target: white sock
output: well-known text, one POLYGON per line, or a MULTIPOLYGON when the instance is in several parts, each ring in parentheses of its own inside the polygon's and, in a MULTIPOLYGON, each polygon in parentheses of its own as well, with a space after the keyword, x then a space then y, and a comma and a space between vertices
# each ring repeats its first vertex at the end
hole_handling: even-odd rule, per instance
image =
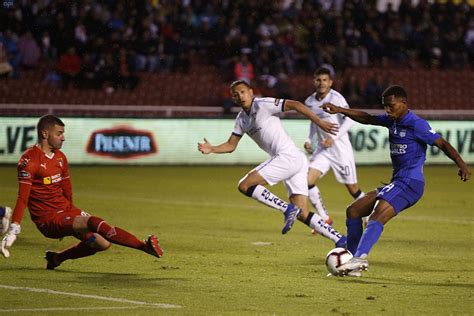
POLYGON ((360 196, 358 196, 354 199, 357 200, 365 196, 365 194, 362 190, 360 194, 358 195, 360 196))
POLYGON ((329 215, 326 209, 322 200, 319 188, 317 186, 313 186, 312 188, 308 190, 309 199, 313 206, 317 211, 320 216, 325 220, 329 219, 329 215))
POLYGON ((330 225, 326 223, 325 222, 323 218, 317 214, 314 214, 312 218, 309 226, 313 229, 319 234, 331 240, 335 243, 338 242, 342 235, 338 232, 330 225))
POLYGON ((276 196, 263 186, 261 185, 257 185, 254 190, 252 194, 252 198, 268 206, 281 211, 281 212, 285 212, 287 210, 288 204, 288 203, 281 199, 276 196))

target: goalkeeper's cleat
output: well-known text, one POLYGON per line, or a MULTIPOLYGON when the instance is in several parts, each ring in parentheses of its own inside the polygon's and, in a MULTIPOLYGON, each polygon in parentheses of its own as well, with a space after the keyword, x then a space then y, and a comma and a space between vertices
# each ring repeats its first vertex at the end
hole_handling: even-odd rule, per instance
POLYGON ((58 262, 57 257, 58 253, 56 252, 51 251, 47 251, 46 250, 44 259, 45 258, 47 262, 46 265, 46 269, 51 270, 53 270, 61 264, 62 263, 58 262))
POLYGON ((12 213, 12 212, 11 208, 6 206, 7 207, 0 207, 0 219, 1 217, 0 224, 0 233, 1 235, 5 234, 8 230, 10 224, 12 213))
POLYGON ((287 209, 284 213, 284 226, 282 230, 282 234, 286 234, 292 227, 298 216, 301 213, 301 209, 295 205, 289 204, 287 209))
POLYGON ((152 255, 158 258, 162 257, 164 252, 162 248, 160 247, 158 238, 154 235, 150 235, 145 241, 146 246, 146 250, 145 250, 147 253, 152 255))
POLYGON ((339 248, 347 248, 347 237, 343 235, 335 244, 336 247, 339 248))
POLYGON ((369 265, 365 255, 362 257, 354 257, 349 260, 349 261, 337 268, 338 271, 340 276, 347 276, 351 273, 356 272, 365 271, 367 270, 369 265))

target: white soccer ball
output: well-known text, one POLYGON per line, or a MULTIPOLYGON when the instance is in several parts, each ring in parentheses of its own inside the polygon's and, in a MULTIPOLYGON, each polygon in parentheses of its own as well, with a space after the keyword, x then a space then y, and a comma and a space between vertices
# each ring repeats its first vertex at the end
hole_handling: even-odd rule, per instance
POLYGON ((337 276, 338 274, 337 268, 339 267, 351 259, 353 256, 351 252, 344 248, 335 248, 333 249, 327 254, 325 262, 328 270, 331 274, 337 276))

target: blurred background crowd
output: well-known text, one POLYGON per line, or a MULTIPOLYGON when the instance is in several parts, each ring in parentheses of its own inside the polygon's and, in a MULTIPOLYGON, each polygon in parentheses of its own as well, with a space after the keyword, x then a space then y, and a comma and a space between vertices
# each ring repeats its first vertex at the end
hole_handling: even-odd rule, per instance
POLYGON ((375 104, 388 79, 379 73, 368 79, 363 87, 354 75, 345 74, 346 69, 355 68, 392 67, 414 69, 471 69, 474 64, 474 13, 472 1, 448 0, 441 1, 411 0, 390 1, 326 0, 177 0, 105 0, 101 1, 87 0, 6 0, 0 12, 0 76, 8 80, 21 80, 24 72, 40 67, 47 68, 44 79, 61 89, 94 89, 111 93, 117 90, 134 90, 146 74, 191 74, 193 64, 200 63, 210 65, 219 73, 226 84, 235 79, 244 79, 259 87, 273 89, 280 97, 292 97, 289 87, 288 78, 295 75, 311 75, 317 67, 326 66, 332 70, 336 78, 341 78, 337 87, 354 106, 375 104))

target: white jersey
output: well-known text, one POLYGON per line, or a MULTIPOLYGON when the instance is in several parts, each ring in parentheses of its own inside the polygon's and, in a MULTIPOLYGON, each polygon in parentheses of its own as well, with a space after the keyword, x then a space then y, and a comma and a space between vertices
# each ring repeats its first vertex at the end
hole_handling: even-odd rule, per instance
POLYGON ((241 136, 246 133, 254 140, 257 145, 271 156, 275 156, 280 153, 290 153, 299 150, 290 137, 284 129, 281 123, 278 115, 284 111, 285 99, 278 99, 267 97, 262 98, 254 98, 249 112, 241 110, 237 116, 233 132, 234 135, 241 136))
POLYGON ((316 93, 314 93, 305 100, 305 105, 309 107, 320 119, 336 124, 340 127, 337 135, 330 135, 322 130, 322 129, 315 124, 311 122, 308 138, 316 152, 326 152, 326 154, 341 156, 349 155, 353 156, 353 152, 348 133, 349 128, 356 124, 353 120, 341 114, 330 114, 323 111, 321 107, 324 103, 331 103, 337 106, 345 108, 350 108, 344 97, 338 92, 332 89, 331 88, 327 95, 321 100, 316 99, 316 93), (333 146, 324 149, 319 143, 329 136, 335 140, 333 146))

